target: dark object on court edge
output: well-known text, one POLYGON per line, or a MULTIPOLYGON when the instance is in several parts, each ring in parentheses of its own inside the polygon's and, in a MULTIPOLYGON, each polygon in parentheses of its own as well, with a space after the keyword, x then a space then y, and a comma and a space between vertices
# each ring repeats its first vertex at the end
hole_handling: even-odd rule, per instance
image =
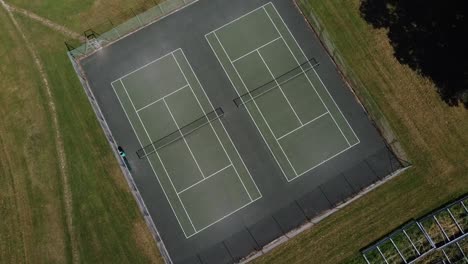
POLYGON ((122 147, 120 146, 118 146, 118 151, 120 156, 123 160, 125 162, 126 166, 130 171, 131 169, 131 168, 126 156, 126 154, 122 147))
POLYGON ((125 152, 121 146, 118 146, 119 155, 123 158, 126 158, 126 153, 125 152))

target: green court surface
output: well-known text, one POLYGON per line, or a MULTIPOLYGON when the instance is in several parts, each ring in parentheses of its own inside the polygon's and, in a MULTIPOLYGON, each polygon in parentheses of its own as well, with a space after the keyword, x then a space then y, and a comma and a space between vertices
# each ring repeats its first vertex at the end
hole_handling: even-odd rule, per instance
POLYGON ((311 60, 307 58, 272 3, 268 3, 211 32, 205 36, 236 91, 241 102, 239 106, 247 110, 287 180, 291 181, 356 145, 360 142, 353 130, 318 75, 311 60))
POLYGON ((222 112, 216 110, 209 100, 182 50, 178 49, 112 82, 112 86, 139 141, 145 158, 149 161, 150 165, 162 188, 186 237, 190 237, 230 215, 260 198, 261 194, 221 121, 222 112), (156 143, 163 141, 164 145, 156 143))

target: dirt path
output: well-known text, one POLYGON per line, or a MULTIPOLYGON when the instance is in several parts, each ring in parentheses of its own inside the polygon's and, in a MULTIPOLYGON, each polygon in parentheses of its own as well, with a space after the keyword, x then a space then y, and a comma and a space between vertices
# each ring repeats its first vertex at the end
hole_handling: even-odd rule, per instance
POLYGON ((76 237, 73 226, 72 197, 69 181, 69 177, 67 169, 67 163, 63 140, 59 125, 57 112, 50 86, 44 67, 35 49, 26 36, 12 13, 15 9, 12 8, 2 0, 0 0, 0 3, 7 12, 14 26, 24 41, 25 45, 29 52, 41 77, 45 89, 48 102, 47 103, 52 119, 53 127, 55 134, 55 142, 61 176, 63 184, 64 204, 64 208, 66 216, 66 221, 67 227, 70 237, 70 241, 72 252, 72 257, 73 263, 80 263, 80 257, 76 237))
POLYGON ((54 30, 59 32, 68 37, 75 39, 80 39, 84 37, 78 33, 71 30, 48 19, 40 16, 28 10, 13 6, 2 1, 2 6, 7 7, 10 11, 14 12, 19 13, 32 19, 37 21, 46 26, 54 30))

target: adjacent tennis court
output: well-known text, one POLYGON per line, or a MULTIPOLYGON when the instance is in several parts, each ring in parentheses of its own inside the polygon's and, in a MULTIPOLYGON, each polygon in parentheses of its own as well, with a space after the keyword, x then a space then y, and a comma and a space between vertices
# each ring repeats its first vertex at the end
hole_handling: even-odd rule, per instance
POLYGON ((112 82, 112 86, 141 146, 138 156, 148 160, 153 171, 159 182, 186 237, 190 237, 260 198, 261 194, 222 123, 223 109, 214 108, 205 93, 182 50, 178 49, 112 82))
POLYGON ((247 110, 287 180, 291 181, 358 144, 359 139, 343 115, 314 68, 318 64, 312 59, 307 58, 272 3, 268 3, 218 28, 205 36, 239 96, 234 101, 238 106, 247 110))

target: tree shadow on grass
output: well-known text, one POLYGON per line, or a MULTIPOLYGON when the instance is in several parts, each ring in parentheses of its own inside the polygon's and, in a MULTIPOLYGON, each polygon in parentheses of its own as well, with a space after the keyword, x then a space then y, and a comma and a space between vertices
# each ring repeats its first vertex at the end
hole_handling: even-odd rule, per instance
POLYGON ((387 28, 389 38, 394 49, 394 55, 401 63, 406 64, 419 73, 431 79, 436 85, 441 98, 449 105, 455 106, 461 103, 468 109, 468 0, 361 0, 360 13, 365 20, 376 28, 387 28))

